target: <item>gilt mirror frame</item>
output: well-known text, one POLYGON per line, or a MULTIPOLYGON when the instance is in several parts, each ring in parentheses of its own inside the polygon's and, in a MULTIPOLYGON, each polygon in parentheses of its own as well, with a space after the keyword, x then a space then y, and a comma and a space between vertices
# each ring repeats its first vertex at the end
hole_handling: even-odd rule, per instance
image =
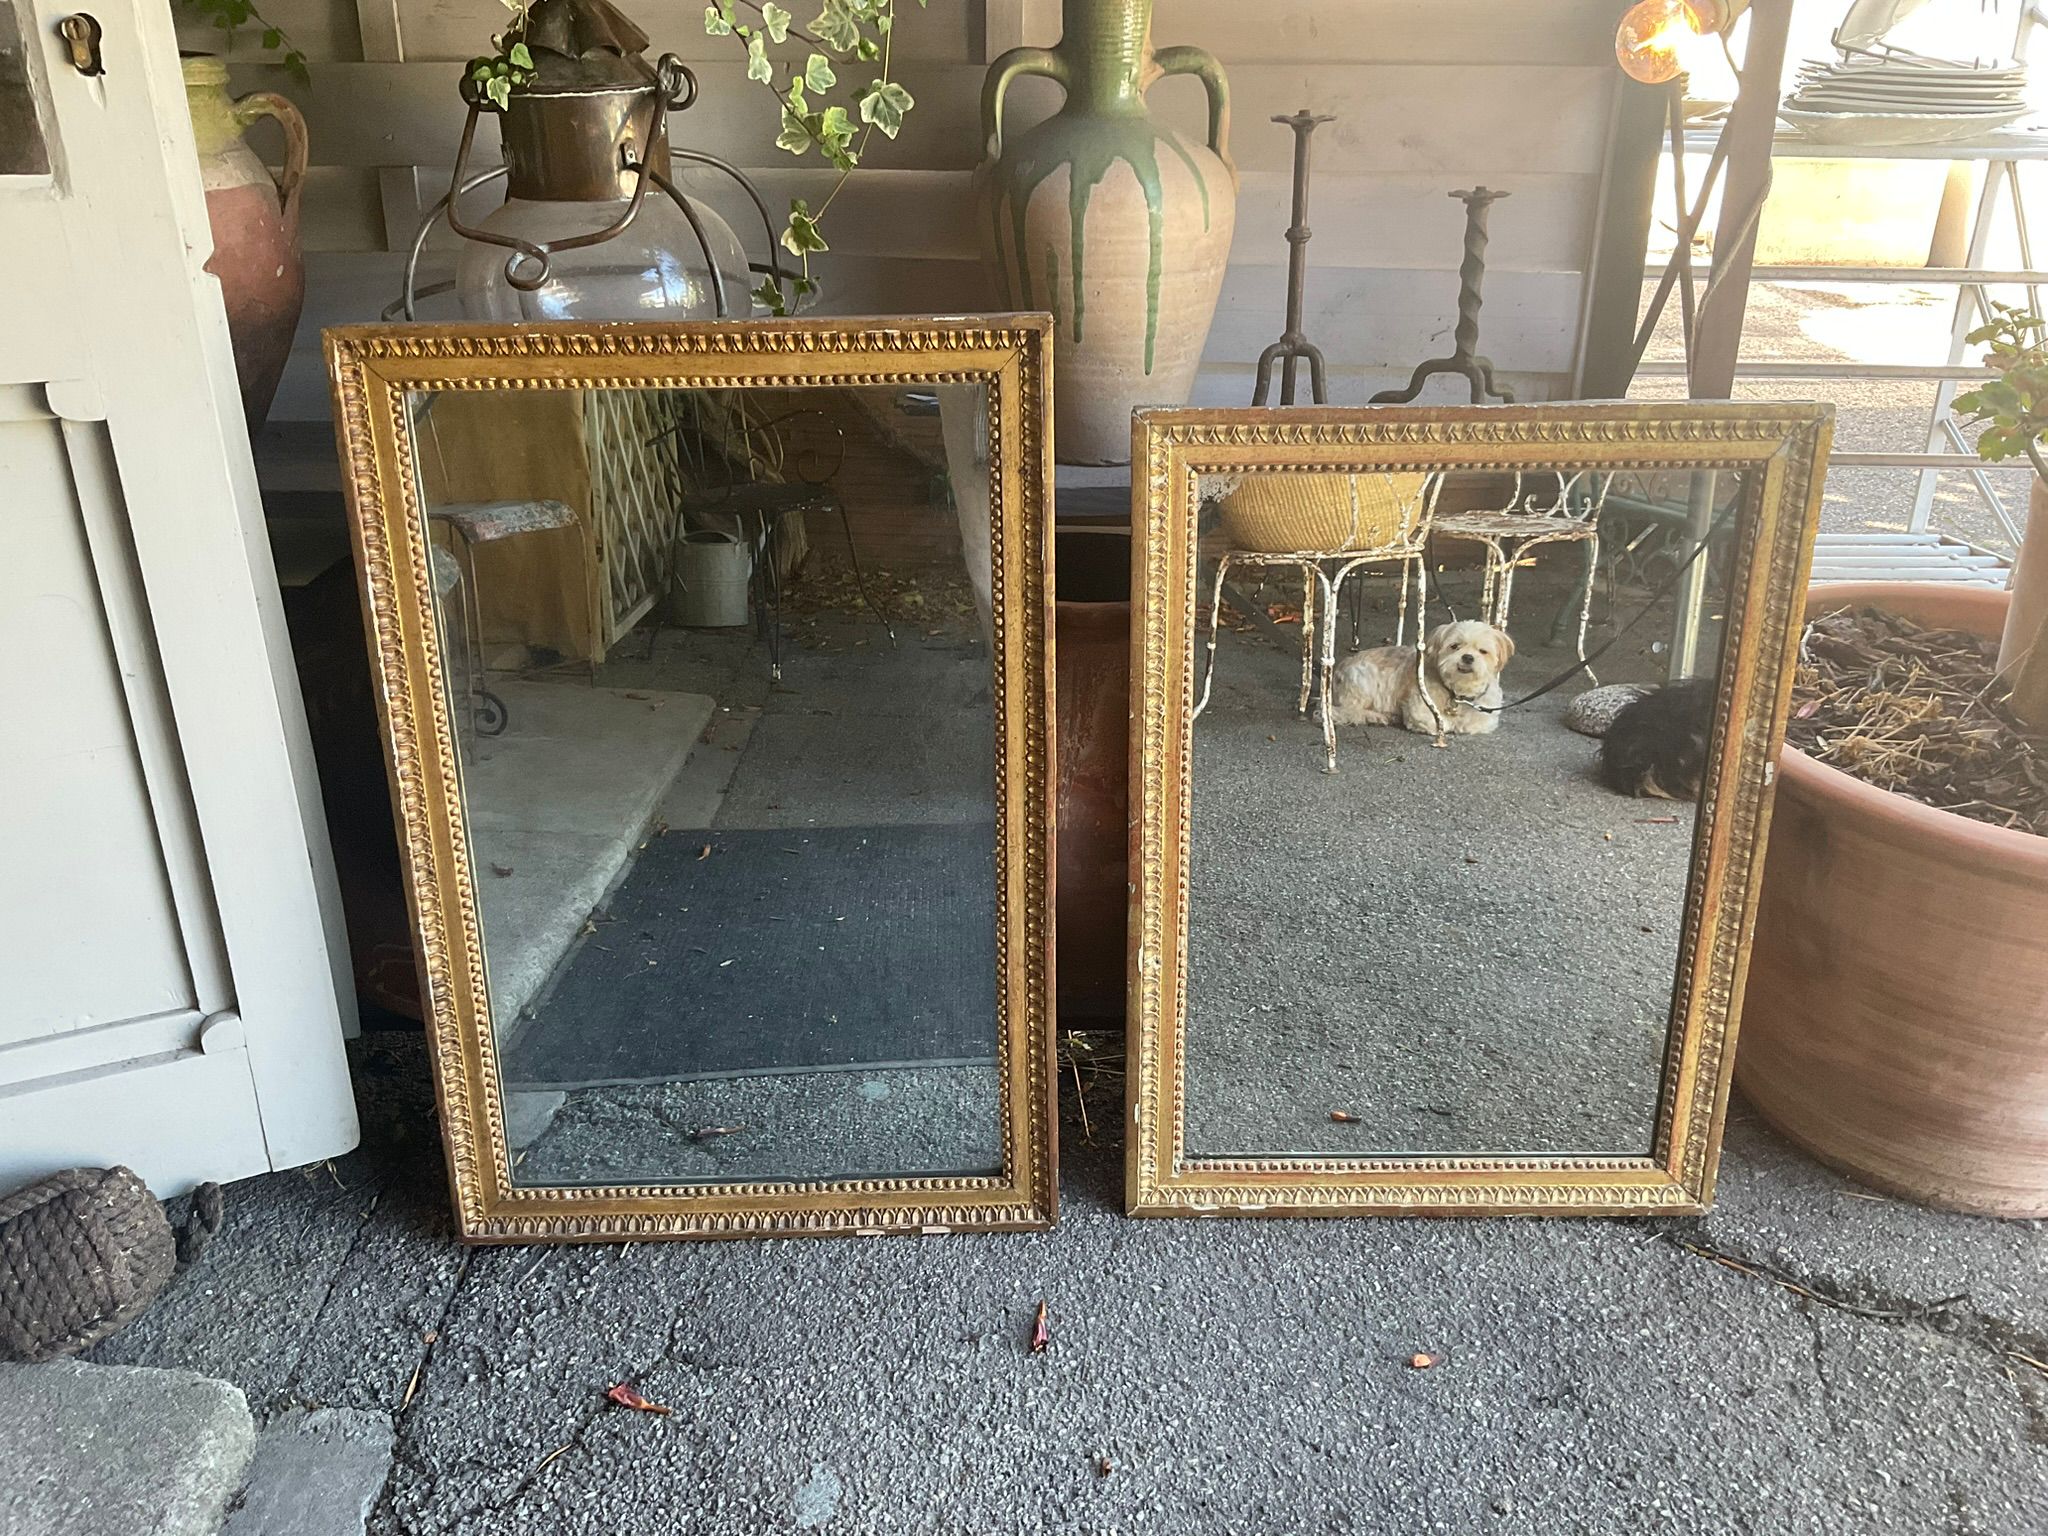
POLYGON ((1789 702, 1834 413, 1826 406, 1749 403, 1609 404, 1504 406, 1147 410, 1134 420, 1131 923, 1128 983, 1126 1206, 1131 1215, 1699 1214, 1711 1203, 1780 744, 1789 702), (1745 473, 1731 567, 1714 739, 1691 860, 1651 1155, 1189 1156, 1185 1150, 1188 897, 1199 476, 1260 469, 1340 472, 1520 469, 1716 470, 1745 473))
POLYGON ((1050 320, 1038 314, 936 318, 685 323, 349 326, 324 333, 346 489, 459 1235, 468 1243, 622 1240, 1047 1228, 1057 1216, 1051 1036, 1053 791, 1050 320), (460 794, 460 762, 445 694, 407 392, 888 386, 914 388, 943 384, 985 385, 992 498, 996 849, 997 1069, 1003 1172, 991 1176, 909 1175, 828 1181, 519 1186, 512 1179, 472 857, 460 794))

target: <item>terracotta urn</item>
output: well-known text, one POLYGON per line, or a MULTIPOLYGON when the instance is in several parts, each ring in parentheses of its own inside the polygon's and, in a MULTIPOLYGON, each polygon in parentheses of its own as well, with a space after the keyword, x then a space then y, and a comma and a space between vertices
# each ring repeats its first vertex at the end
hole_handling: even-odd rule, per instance
MULTIPOLYGON (((1783 750, 1736 1056, 1736 1084, 1769 1124, 1823 1161, 1877 1188, 1929 1205, 2001 1217, 2048 1217, 2048 884, 2048 838, 1976 821, 1871 786, 1789 747, 1783 750)), ((1847 605, 1873 605, 1927 625, 1996 637, 2006 619, 2006 593, 1925 583, 1859 583, 1816 586, 1806 603, 1809 616, 1847 605)))
POLYGON ((252 432, 262 425, 277 390, 303 305, 304 279, 299 227, 300 190, 307 164, 308 140, 303 117, 287 98, 266 91, 230 98, 226 63, 208 55, 188 55, 181 61, 215 250, 205 269, 220 280, 247 422, 252 432), (244 140, 247 129, 264 116, 274 118, 285 132, 286 157, 282 175, 275 178, 244 140))
POLYGON ((1129 463, 1134 407, 1185 404, 1192 389, 1228 260, 1235 214, 1236 174, 1228 155, 1228 95, 1223 69, 1209 53, 1194 47, 1151 47, 1152 0, 1063 0, 1063 38, 1055 48, 1014 48, 995 61, 985 80, 981 119, 987 159, 976 174, 976 206, 984 266, 1004 306, 1053 312, 1055 319, 1055 452, 1061 463, 1129 463), (1160 77, 1196 74, 1208 91, 1207 144, 1193 143, 1151 115, 1144 94, 1160 77), (1004 135, 1004 103, 1012 82, 1033 74, 1060 82, 1066 99, 1056 116, 1020 134, 1004 135))

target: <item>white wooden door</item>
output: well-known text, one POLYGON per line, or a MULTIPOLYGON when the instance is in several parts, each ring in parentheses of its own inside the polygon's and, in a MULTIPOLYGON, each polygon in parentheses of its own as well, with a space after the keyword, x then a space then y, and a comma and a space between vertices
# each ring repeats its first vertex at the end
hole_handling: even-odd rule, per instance
POLYGON ((127 1163, 162 1194, 336 1155, 357 1140, 341 1032, 353 1020, 339 907, 216 281, 201 271, 212 248, 168 8, 162 0, 89 0, 102 74, 75 69, 62 27, 69 9, 51 0, 0 0, 0 237, 8 280, 0 289, 0 1191, 65 1165, 127 1163))

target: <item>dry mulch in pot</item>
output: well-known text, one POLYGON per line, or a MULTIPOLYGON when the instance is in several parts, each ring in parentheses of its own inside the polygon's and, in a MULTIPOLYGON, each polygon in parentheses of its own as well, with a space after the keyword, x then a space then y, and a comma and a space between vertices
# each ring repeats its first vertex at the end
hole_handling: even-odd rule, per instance
POLYGON ((2048 736, 2026 731, 2008 709, 2009 686, 1994 680, 1997 641, 1954 629, 1929 629, 1876 607, 1839 610, 1810 621, 1803 637, 1787 741, 1809 755, 1864 782, 1975 820, 2048 836, 2048 736))

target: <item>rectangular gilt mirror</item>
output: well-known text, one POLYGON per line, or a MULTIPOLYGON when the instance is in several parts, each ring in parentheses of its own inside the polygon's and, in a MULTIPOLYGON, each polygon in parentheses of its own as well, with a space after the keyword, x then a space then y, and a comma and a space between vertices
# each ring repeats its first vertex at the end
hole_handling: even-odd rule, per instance
POLYGON ((473 1242, 1037 1227, 1052 1221, 1056 1200, 1049 1068, 1050 636, 1046 327, 1040 318, 1003 316, 927 321, 341 328, 326 337, 459 1228, 473 1242))
POLYGON ((1831 420, 1821 406, 1690 404, 1145 412, 1137 422, 1133 674, 1142 683, 1133 740, 1133 887, 1127 1202, 1137 1214, 1672 1213, 1704 1210, 1711 1198, 1747 948, 1831 420))

